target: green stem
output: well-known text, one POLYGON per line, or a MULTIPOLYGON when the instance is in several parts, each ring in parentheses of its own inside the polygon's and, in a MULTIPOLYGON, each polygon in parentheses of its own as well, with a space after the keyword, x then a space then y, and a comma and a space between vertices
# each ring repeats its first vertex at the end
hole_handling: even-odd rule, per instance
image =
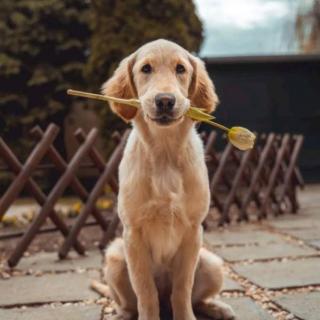
POLYGON ((104 95, 90 93, 76 90, 70 89, 68 89, 67 92, 68 95, 78 96, 82 97, 96 100, 105 101, 109 102, 110 101, 114 102, 119 103, 130 105, 136 107, 137 107, 138 102, 133 99, 124 99, 112 97, 104 95))
MULTIPOLYGON (((68 89, 67 94, 75 96, 78 96, 92 99, 110 102, 108 101, 130 105, 137 108, 141 105, 138 99, 124 99, 112 97, 104 95, 90 93, 76 90, 68 89)), ((204 122, 221 129, 228 132, 230 129, 220 124, 215 122, 208 119, 198 119, 194 116, 193 118, 191 113, 190 115, 192 119, 203 121, 204 122)), ((200 113, 203 117, 203 115, 210 117, 210 115, 205 114, 200 108, 200 113)), ((211 118, 215 118, 212 115, 211 118)), ((196 111, 196 108, 192 108, 195 109, 196 111)))
POLYGON ((228 132, 230 129, 220 124, 213 121, 207 120, 209 121, 203 121, 205 122, 212 125, 213 126, 214 126, 228 132))

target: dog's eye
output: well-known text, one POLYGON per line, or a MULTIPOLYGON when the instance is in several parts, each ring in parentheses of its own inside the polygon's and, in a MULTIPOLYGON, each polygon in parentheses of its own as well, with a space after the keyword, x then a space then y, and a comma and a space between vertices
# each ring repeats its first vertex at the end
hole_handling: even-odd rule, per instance
POLYGON ((146 64, 142 66, 141 71, 144 73, 148 74, 152 72, 152 68, 150 64, 146 64))
POLYGON ((177 64, 176 69, 176 73, 181 74, 182 74, 186 71, 184 66, 181 64, 177 64))

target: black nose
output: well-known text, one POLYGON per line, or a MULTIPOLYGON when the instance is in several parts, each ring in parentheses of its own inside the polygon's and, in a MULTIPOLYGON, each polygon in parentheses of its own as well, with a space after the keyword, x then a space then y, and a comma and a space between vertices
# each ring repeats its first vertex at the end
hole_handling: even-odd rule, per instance
POLYGON ((169 93, 160 93, 155 96, 155 103, 157 107, 157 111, 160 113, 172 112, 176 100, 174 95, 169 93))

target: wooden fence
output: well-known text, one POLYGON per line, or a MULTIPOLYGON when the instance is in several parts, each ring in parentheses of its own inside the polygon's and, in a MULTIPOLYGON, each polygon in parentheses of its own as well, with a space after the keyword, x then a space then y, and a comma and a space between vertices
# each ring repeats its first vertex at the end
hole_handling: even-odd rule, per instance
MULTIPOLYGON (((113 237, 120 221, 115 210, 106 214, 101 212, 96 205, 98 199, 103 193, 105 188, 108 184, 115 196, 118 192, 117 171, 126 141, 130 131, 126 130, 123 135, 115 134, 114 138, 117 144, 109 158, 106 162, 94 146, 98 133, 97 129, 93 129, 86 135, 83 130, 79 129, 75 132, 79 147, 70 161, 66 161, 59 153, 53 143, 60 129, 55 125, 51 123, 44 133, 39 127, 34 127, 31 133, 38 142, 23 165, 7 145, 0 137, 0 157, 6 165, 5 170, 10 170, 15 176, 5 193, 0 198, 0 222, 9 208, 24 189, 33 197, 40 206, 40 210, 18 241, 17 245, 7 261, 10 266, 15 266, 19 261, 48 218, 64 236, 64 241, 59 250, 59 258, 64 259, 72 247, 80 254, 85 254, 85 248, 78 238, 80 232, 90 215, 103 230, 103 235, 99 245, 102 249, 113 237), (73 192, 78 195, 84 204, 79 214, 73 222, 72 226, 68 227, 63 219, 55 210, 56 203, 64 194, 68 187, 72 188, 73 192), (54 168, 61 174, 48 194, 44 193, 33 178, 33 174, 44 158, 50 159, 54 168), (77 176, 87 156, 99 173, 96 182, 89 192, 77 176)), ((259 219, 265 218, 271 212, 277 216, 285 211, 296 213, 298 209, 297 192, 297 187, 303 187, 303 180, 297 165, 297 160, 303 141, 303 137, 288 134, 278 135, 273 133, 260 135, 256 148, 246 152, 239 152, 229 143, 222 152, 215 151, 216 133, 212 132, 208 135, 203 135, 208 166, 212 199, 212 206, 218 214, 218 224, 222 225, 230 222, 235 217, 237 221, 248 220, 254 216, 259 219), (254 215, 249 209, 252 202, 257 206, 254 215)))
POLYGON ((229 142, 221 153, 216 152, 214 146, 216 138, 216 134, 213 130, 205 139, 206 143, 205 147, 210 179, 210 185, 212 201, 212 206, 216 208, 219 214, 218 224, 221 225, 231 222, 231 217, 238 221, 249 220, 250 215, 249 204, 254 203, 255 205, 254 218, 261 219, 266 218, 268 214, 280 215, 286 211, 296 213, 299 208, 297 197, 297 187, 304 188, 304 182, 297 164, 298 157, 303 143, 303 136, 286 134, 282 135, 277 135, 273 133, 263 134, 257 137, 257 142, 255 148, 245 152, 237 151, 229 142), (233 216, 231 216, 231 207, 235 207, 233 216))

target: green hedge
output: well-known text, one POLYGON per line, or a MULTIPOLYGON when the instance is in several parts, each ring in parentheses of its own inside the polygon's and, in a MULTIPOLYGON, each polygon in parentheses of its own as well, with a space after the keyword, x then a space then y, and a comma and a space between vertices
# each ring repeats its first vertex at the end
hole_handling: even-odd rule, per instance
POLYGON ((80 87, 85 87, 84 79, 82 75, 84 66, 88 58, 88 49, 91 32, 89 28, 90 12, 88 2, 76 0, 0 0, 0 32, 1 36, 0 49, 0 135, 23 157, 29 148, 31 142, 27 134, 28 130, 36 123, 46 127, 49 122, 54 122, 62 126, 64 117, 68 111, 71 100, 65 93, 66 89, 73 86, 80 87))

